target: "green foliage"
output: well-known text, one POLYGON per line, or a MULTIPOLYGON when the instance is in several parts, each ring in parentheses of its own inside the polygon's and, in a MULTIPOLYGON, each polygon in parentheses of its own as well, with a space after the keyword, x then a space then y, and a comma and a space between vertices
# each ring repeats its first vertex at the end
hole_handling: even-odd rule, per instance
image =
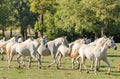
POLYGON ((8 21, 9 11, 7 4, 8 6, 8 4, 6 0, 1 0, 0 5, 0 29, 4 28, 8 25, 8 21))
POLYGON ((6 26, 20 26, 23 30, 30 26, 35 29, 35 31, 43 32, 47 34, 50 40, 60 36, 68 36, 69 40, 72 36, 73 39, 75 39, 81 36, 85 36, 85 35, 89 36, 94 33, 98 35, 99 36, 103 34, 101 33, 108 35, 116 35, 120 33, 120 26, 119 28, 120 22, 120 0, 1 0, 0 3, 0 27, 3 27, 3 24, 6 24, 6 26))

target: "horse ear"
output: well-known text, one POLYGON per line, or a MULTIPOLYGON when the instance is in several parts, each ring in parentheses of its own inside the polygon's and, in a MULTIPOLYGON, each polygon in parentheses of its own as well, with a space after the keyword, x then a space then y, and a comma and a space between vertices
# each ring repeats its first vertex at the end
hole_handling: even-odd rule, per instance
POLYGON ((107 38, 107 36, 105 35, 102 37, 107 38))
POLYGON ((110 38, 113 39, 115 37, 113 36, 110 38))
POLYGON ((109 39, 111 39, 111 36, 109 36, 109 39))
POLYGON ((67 39, 67 36, 63 36, 63 38, 67 39))

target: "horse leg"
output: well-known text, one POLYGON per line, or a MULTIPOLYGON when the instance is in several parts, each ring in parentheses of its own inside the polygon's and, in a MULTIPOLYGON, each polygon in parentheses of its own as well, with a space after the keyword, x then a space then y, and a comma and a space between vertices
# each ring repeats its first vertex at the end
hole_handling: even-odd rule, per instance
POLYGON ((95 64, 94 74, 97 75, 97 69, 99 61, 96 57, 95 64))
POLYGON ((1 57, 2 55, 1 60, 4 60, 4 49, 1 48, 1 57))
POLYGON ((80 73, 82 71, 83 59, 82 57, 81 59, 81 63, 79 69, 80 73))
POLYGON ((19 60, 19 58, 22 56, 20 55, 17 56, 18 68, 20 68, 20 64, 21 64, 19 60))
POLYGON ((4 56, 2 52, 1 55, 1 57, 2 55, 1 60, 4 60, 4 56))
POLYGON ((72 62, 72 69, 74 69, 74 63, 75 59, 73 57, 72 62))
POLYGON ((31 63, 32 57, 29 57, 28 68, 29 70, 31 66, 31 63))
POLYGON ((90 73, 89 72, 86 66, 85 65, 85 60, 84 58, 83 62, 82 62, 84 67, 86 71, 86 73, 90 73))
POLYGON ((21 59, 22 61, 19 63, 23 64, 24 68, 25 66, 25 57, 23 55, 21 59))
POLYGON ((86 66, 85 65, 85 58, 81 58, 82 61, 81 62, 79 70, 81 73, 82 68, 82 64, 83 65, 86 71, 86 73, 90 73, 89 72, 86 66))
POLYGON ((100 67, 100 61, 98 62, 97 71, 99 71, 100 67))
POLYGON ((56 63, 56 59, 55 54, 52 55, 51 53, 53 60, 53 62, 47 66, 50 67, 52 67, 50 66, 56 63))
POLYGON ((79 69, 80 65, 80 60, 79 62, 80 58, 81 57, 77 57, 77 60, 76 58, 78 65, 77 69, 79 69))
POLYGON ((38 66, 40 70, 41 68, 41 55, 38 55, 37 61, 38 59, 38 66))
POLYGON ((95 61, 93 60, 92 59, 91 67, 92 71, 94 69, 94 65, 95 61))
POLYGON ((55 64, 56 62, 56 68, 59 69, 59 64, 58 66, 59 62, 58 64, 58 59, 60 52, 58 50, 55 57, 55 62, 56 60, 55 64))
POLYGON ((61 62, 62 54, 60 54, 58 59, 58 63, 60 67, 61 66, 61 62))
POLYGON ((59 67, 61 64, 61 62, 62 54, 59 54, 59 57, 57 63, 57 69, 59 69, 59 67))
POLYGON ((108 65, 108 69, 107 74, 110 75, 110 69, 111 71, 110 64, 107 59, 108 58, 103 59, 103 61, 108 65))
POLYGON ((8 70, 10 68, 11 62, 14 55, 12 54, 11 54, 9 59, 8 60, 8 70))

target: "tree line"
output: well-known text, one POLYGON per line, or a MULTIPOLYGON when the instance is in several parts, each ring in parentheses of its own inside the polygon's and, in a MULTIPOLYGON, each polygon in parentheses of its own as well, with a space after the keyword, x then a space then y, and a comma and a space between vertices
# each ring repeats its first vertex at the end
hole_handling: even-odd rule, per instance
POLYGON ((45 34, 47 34, 49 39, 53 39, 60 36, 67 36, 70 41, 77 39, 75 38, 84 37, 90 37, 94 38, 99 37, 104 35, 111 36, 115 36, 116 41, 120 42, 120 0, 0 0, 0 28, 2 31, 2 35, 5 36, 5 34, 4 32, 7 27, 10 27, 11 33, 11 37, 12 35, 12 29, 19 27, 21 28, 20 32, 23 38, 27 39, 27 28, 30 27, 35 30, 35 36, 37 39, 38 35, 39 32, 42 37, 45 34))

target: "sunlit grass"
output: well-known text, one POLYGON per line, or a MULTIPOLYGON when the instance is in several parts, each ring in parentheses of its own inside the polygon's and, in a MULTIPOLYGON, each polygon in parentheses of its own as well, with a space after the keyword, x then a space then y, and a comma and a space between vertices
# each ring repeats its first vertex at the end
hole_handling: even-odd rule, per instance
MULTIPOLYGON (((22 67, 19 70, 17 67, 16 57, 14 57, 12 63, 11 62, 11 67, 9 70, 7 67, 7 61, 1 61, 0 59, 0 79, 120 79, 120 72, 118 71, 117 70, 117 65, 120 61, 120 44, 117 44, 118 49, 117 50, 109 49, 108 52, 108 59, 110 63, 111 67, 111 74, 109 75, 105 74, 107 70, 107 64, 102 61, 101 60, 101 65, 100 72, 97 73, 99 74, 95 76, 93 71, 91 69, 88 75, 85 71, 84 69, 81 74, 79 71, 80 70, 74 69, 76 70, 71 69, 71 61, 69 57, 63 57, 61 61, 62 61, 61 64, 62 65, 61 69, 57 70, 54 64, 52 67, 48 68, 48 64, 52 62, 52 60, 51 56, 48 56, 44 57, 44 61, 42 63, 42 69, 38 69, 37 65, 37 61, 33 60, 31 69, 27 69, 27 67, 20 66, 22 67)), ((87 60, 86 63, 87 66, 90 70, 90 67, 91 61, 87 60)), ((26 61, 25 65, 27 66, 28 62, 26 61)), ((76 66, 77 68, 77 65, 76 66)))

